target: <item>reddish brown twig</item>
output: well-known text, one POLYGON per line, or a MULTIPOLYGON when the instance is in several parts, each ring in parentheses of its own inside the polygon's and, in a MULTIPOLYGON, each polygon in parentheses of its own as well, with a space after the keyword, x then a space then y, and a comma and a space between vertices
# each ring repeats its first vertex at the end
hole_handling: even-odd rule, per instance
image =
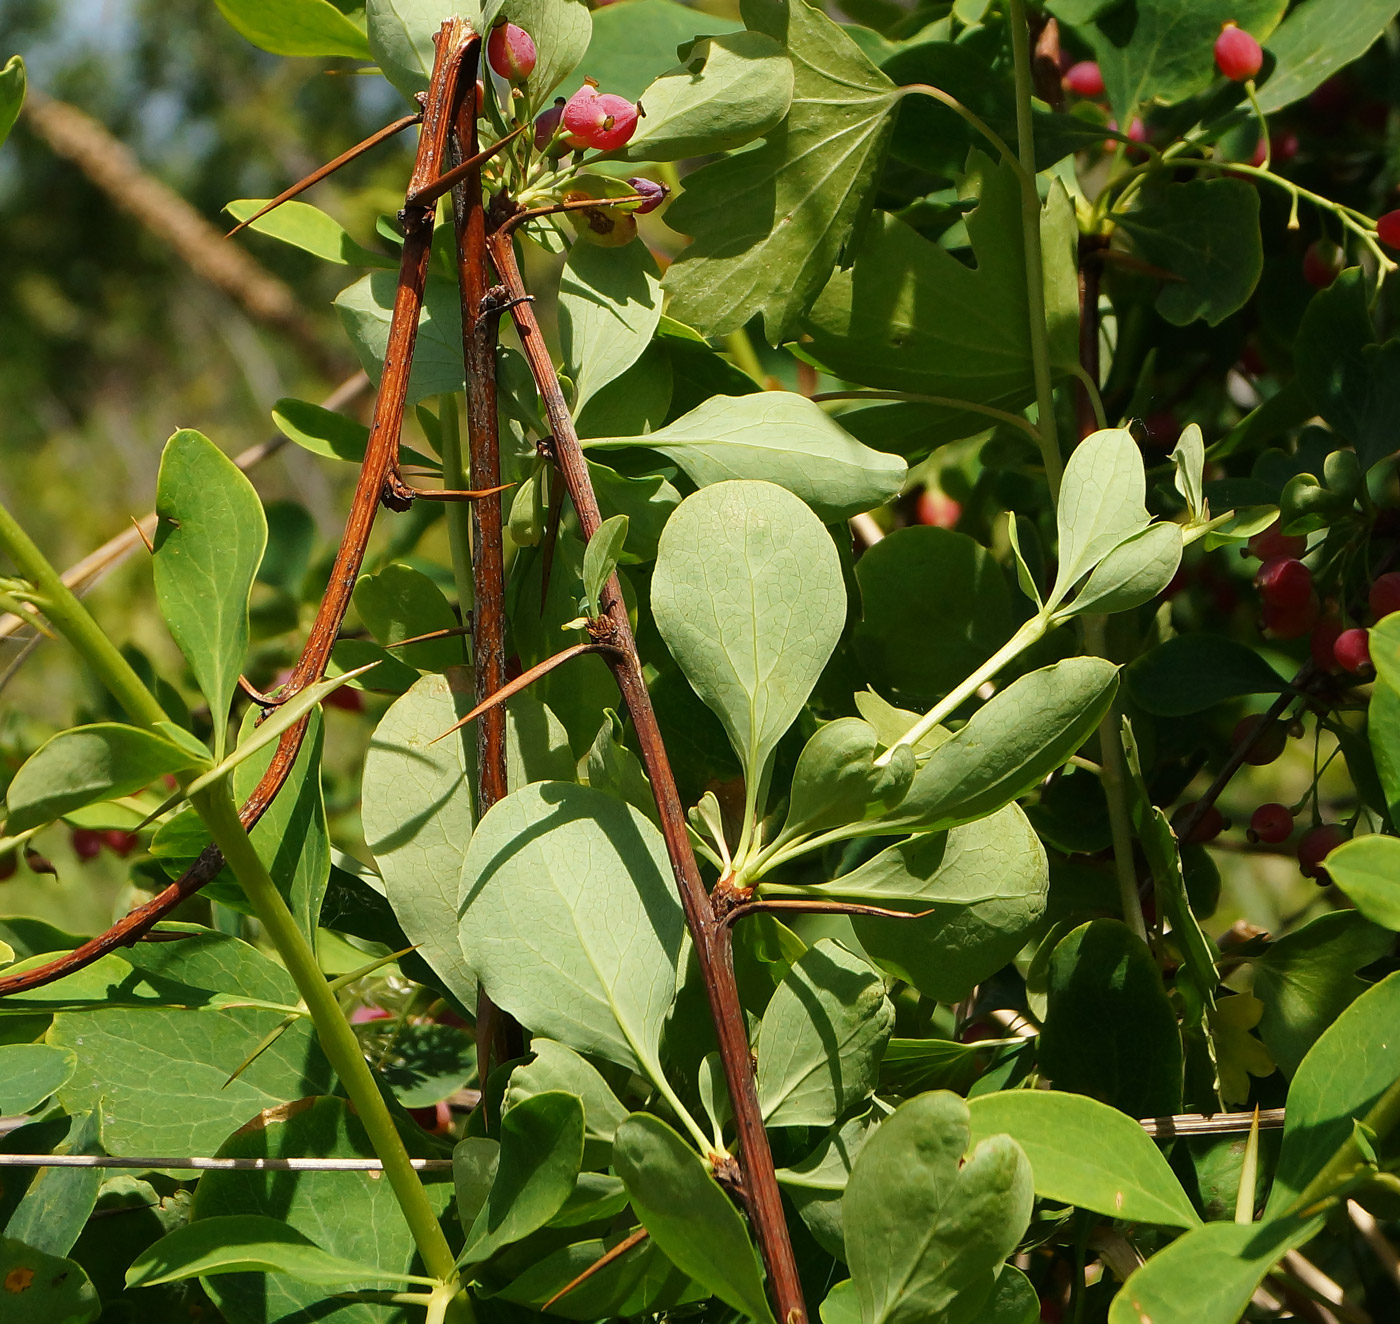
MULTIPOLYGON (((709 1001, 734 1116, 748 1205, 778 1319, 785 1324, 805 1324, 808 1318, 758 1098, 745 1021, 734 972, 729 927, 719 924, 694 859, 684 814, 657 719, 651 703, 616 573, 611 575, 601 595, 601 616, 595 636, 618 650, 608 661, 636 732, 641 761, 650 780, 673 873, 709 1001)), ((552 451, 586 539, 592 536, 602 521, 581 445, 516 260, 510 229, 518 211, 492 217, 496 223, 487 241, 492 261, 509 298, 520 341, 542 399, 553 439, 552 451)))
POLYGON ((252 215, 236 224, 224 237, 230 238, 280 206, 329 176, 347 164, 408 127, 421 122, 422 113, 405 116, 378 130, 331 161, 321 166, 273 198, 252 215))
MULTIPOLYGON (((464 192, 469 192, 473 183, 479 188, 480 167, 495 156, 514 139, 531 126, 527 123, 521 125, 484 150, 474 151, 431 184, 407 196, 407 205, 428 206, 460 185, 465 185, 464 192)), ((474 136, 476 128, 475 118, 469 126, 461 126, 474 136)), ((462 117, 465 121, 471 114, 470 103, 466 104, 462 117)))
POLYGON ((617 1244, 606 1252, 596 1261, 547 1300, 539 1309, 544 1312, 610 1264, 647 1239, 649 1234, 645 1228, 638 1228, 617 1244))
MULTIPOLYGON (((405 239, 384 367, 364 459, 330 580, 301 655, 280 697, 286 698, 323 676, 349 604, 389 471, 396 458, 431 246, 433 210, 407 208, 403 216, 405 239)), ((216 876, 223 865, 222 855, 211 845, 181 877, 102 934, 55 961, 0 980, 0 998, 50 983, 135 940, 216 876)), ((458 75, 464 48, 471 43, 461 22, 452 19, 439 34, 435 62, 413 174, 415 186, 439 174, 458 97, 458 75)), ((256 823, 285 782, 298 755, 307 724, 304 719, 281 736, 268 769, 239 813, 245 827, 256 823)))

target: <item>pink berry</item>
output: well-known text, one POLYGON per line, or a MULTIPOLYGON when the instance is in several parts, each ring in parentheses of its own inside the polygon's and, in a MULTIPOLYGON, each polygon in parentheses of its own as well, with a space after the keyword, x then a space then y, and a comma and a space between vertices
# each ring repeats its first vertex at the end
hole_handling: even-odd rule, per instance
POLYGON ((1305 605, 1312 590, 1312 576, 1306 565, 1299 560, 1288 557, 1277 557, 1265 562, 1256 574, 1255 583, 1265 604, 1274 608, 1296 609, 1305 605))
POLYGON ((665 200, 670 190, 664 185, 644 177, 634 177, 627 181, 636 193, 646 200, 635 207, 636 214, 647 214, 656 210, 665 200))
POLYGON ((1337 664, 1350 674, 1359 674, 1370 669, 1371 663, 1369 644, 1369 631, 1363 628, 1352 628, 1343 631, 1338 637, 1334 646, 1334 654, 1337 664))
POLYGON ((1319 618, 1321 607, 1317 596, 1314 592, 1301 606, 1281 606, 1265 602, 1261 614, 1263 627, 1274 637, 1280 639, 1295 639, 1311 633, 1319 618))
POLYGON ((634 134, 638 120, 638 107, 617 94, 600 94, 588 83, 566 103, 563 112, 563 124, 570 136, 570 145, 581 145, 603 151, 610 151, 624 146, 634 134))
POLYGON ((1280 525, 1276 522, 1266 529, 1250 538, 1247 544, 1247 550, 1244 554, 1266 561, 1281 557, 1299 558, 1306 549, 1306 538, 1299 536, 1286 536, 1281 532, 1280 525))
POLYGON ((543 150, 552 142, 559 128, 565 104, 564 98, 555 98, 554 104, 539 115, 535 122, 534 143, 537 150, 543 150))
POLYGON ((1263 51, 1257 40, 1232 21, 1224 25, 1215 43, 1215 60, 1220 72, 1231 81, 1242 82, 1252 78, 1259 72, 1263 61, 1263 51))
POLYGON ((525 30, 508 21, 501 21, 493 27, 487 39, 487 56, 489 64, 495 73, 513 83, 524 83, 535 69, 537 61, 537 50, 532 38, 525 30))
POLYGON ((1092 98, 1100 96, 1105 92, 1105 83, 1099 64, 1093 61, 1080 61, 1070 66, 1063 76, 1062 82, 1065 89, 1081 97, 1092 98))
POLYGON ((96 830, 79 828, 72 831, 71 838, 73 848, 80 861, 90 861, 100 854, 104 843, 101 832, 96 830))
MULTIPOLYGON (((1284 727, 1279 722, 1270 722, 1258 737, 1253 739, 1243 761, 1255 766, 1265 766, 1277 760, 1285 749, 1287 737, 1284 727)), ((1237 749, 1253 738, 1256 730, 1265 722, 1265 714, 1256 714, 1244 718, 1235 726, 1231 739, 1232 746, 1237 749)))
POLYGON ((1306 281, 1315 288, 1322 289, 1330 286, 1343 269, 1345 260, 1342 248, 1330 239, 1319 239, 1310 244, 1305 251, 1302 266, 1302 273, 1306 281))
POLYGON ((1254 811, 1246 834, 1250 841, 1256 843, 1279 844, 1287 839, 1291 834, 1293 827, 1292 815, 1286 806, 1275 802, 1262 804, 1254 811))
MULTIPOLYGON (((1183 840, 1186 844, 1203 844, 1213 840, 1229 826, 1218 807, 1212 804, 1206 810, 1197 824, 1183 840)), ((1181 807, 1172 817, 1172 828, 1179 833, 1185 820, 1195 810, 1197 802, 1191 802, 1181 807)))
POLYGON ((1391 248, 1400 249, 1400 210, 1393 210, 1381 216, 1377 222, 1377 235, 1381 242, 1391 248))
POLYGON ((1382 618, 1400 610, 1400 571, 1392 571, 1381 575, 1373 582, 1370 588, 1368 598, 1370 610, 1374 618, 1378 621, 1382 618))
POLYGON ((949 529, 955 528, 961 516, 962 511, 961 504, 940 491, 925 486, 919 497, 916 507, 916 517, 919 524, 949 529))
POLYGON ((1310 829, 1302 835, 1297 846, 1297 856, 1301 872, 1306 876, 1315 878, 1322 886, 1330 885, 1330 879, 1322 865, 1328 854, 1347 839, 1342 828, 1334 824, 1324 824, 1310 829))

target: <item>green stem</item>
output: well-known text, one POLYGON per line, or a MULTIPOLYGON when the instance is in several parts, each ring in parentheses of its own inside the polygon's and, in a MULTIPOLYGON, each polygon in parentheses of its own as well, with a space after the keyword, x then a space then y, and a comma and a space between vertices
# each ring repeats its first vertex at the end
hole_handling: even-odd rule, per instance
POLYGON ((836 401, 885 400, 899 402, 925 403, 936 406, 967 411, 997 420, 1026 432, 1037 445, 1040 441, 1040 434, 1035 425, 1023 416, 991 406, 948 397, 890 390, 842 390, 816 393, 810 398, 817 403, 836 401))
MULTIPOLYGON (((448 502, 445 514, 454 579, 464 623, 474 600, 470 531, 471 516, 469 503, 448 502)), ((455 394, 445 393, 440 397, 439 420, 440 427, 443 486, 446 490, 467 490, 470 485, 463 457, 457 398, 455 394)))
MULTIPOLYGON (((906 95, 915 94, 926 95, 951 109, 992 145, 1005 162, 1013 171, 1024 187, 1027 177, 1027 167, 1023 157, 1019 159, 1003 139, 978 116, 950 94, 936 87, 925 84, 910 84, 897 89, 895 96, 901 98, 906 95)), ((1029 178, 1034 187, 1034 166, 1032 161, 1029 178)))
POLYGON ((1032 117, 1032 77, 1025 0, 1009 0, 1009 13, 1015 73, 1016 115, 1022 201, 1022 228, 1025 257, 1030 346, 1036 392, 1041 450, 1052 500, 1057 500, 1063 469, 1056 430, 1045 303, 1040 225, 1042 208, 1035 180, 1036 172, 1032 117))
POLYGON ((135 723, 148 727, 169 720, 167 713, 62 578, 5 507, 0 506, 0 547, 19 571, 46 599, 45 616, 65 636, 135 723))
POLYGON ((745 330, 741 328, 730 333, 724 337, 725 348, 738 368, 744 372, 760 385, 764 385, 767 378, 760 360, 750 338, 745 330))
POLYGON ((458 1278, 454 1257, 354 1033, 321 970, 311 946, 299 928, 242 825, 227 781, 196 795, 193 802, 252 905, 256 915, 291 976, 315 1025, 326 1057, 337 1074, 383 1168, 429 1274, 445 1285, 456 1286, 458 1278))

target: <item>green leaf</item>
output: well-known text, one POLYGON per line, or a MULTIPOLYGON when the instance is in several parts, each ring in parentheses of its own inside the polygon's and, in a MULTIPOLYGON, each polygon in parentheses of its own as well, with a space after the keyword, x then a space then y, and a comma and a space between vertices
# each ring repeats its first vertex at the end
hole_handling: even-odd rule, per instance
MULTIPOLYGON (((69 1255, 94 1210, 103 1181, 103 1169, 88 1167, 51 1167, 38 1170, 29 1181, 3 1228, 4 1233, 35 1249, 51 1255, 69 1255)), ((66 1138, 54 1148, 54 1153, 65 1155, 104 1155, 101 1120, 97 1113, 87 1112, 71 1117, 66 1138)))
POLYGON ((1174 578, 1181 561, 1183 544, 1180 527, 1175 524, 1163 522, 1151 525, 1118 545, 1096 565, 1081 590, 1061 613, 1077 615, 1092 612, 1105 615, 1130 610, 1156 598, 1174 578))
POLYGON ((1369 634, 1372 661, 1380 681, 1393 690, 1400 691, 1400 613, 1392 613, 1372 627, 1369 634))
POLYGON ((1191 423, 1183 430, 1170 458, 1174 467, 1173 484, 1186 502, 1191 522, 1196 524, 1209 516, 1203 490, 1205 458, 1205 446, 1199 424, 1191 423))
POLYGON ((836 522, 885 503, 902 489, 907 467, 901 459, 858 443, 815 404, 794 392, 770 391, 741 396, 715 395, 668 426, 642 436, 593 438, 585 441, 587 451, 643 447, 673 460, 700 488, 731 479, 763 480, 783 486, 804 500, 824 522, 836 522))
POLYGON ((26 68, 22 56, 12 55, 0 70, 0 147, 5 142, 17 119, 25 99, 27 84, 26 68))
POLYGON ((1232 177, 1165 184, 1144 190, 1139 207, 1116 216, 1120 225, 1132 238, 1140 257, 1180 278, 1165 282, 1156 300, 1157 311, 1168 321, 1182 327, 1202 318, 1212 327, 1243 307, 1253 293, 1263 269, 1263 254, 1259 226, 1259 192, 1251 181, 1232 177))
MULTIPOLYGON (((460 299, 457 283, 438 277, 428 278, 414 351, 407 397, 409 407, 428 396, 463 391, 464 378, 460 299)), ((346 288, 336 298, 333 305, 365 371, 377 385, 381 376, 398 276, 395 271, 372 272, 346 288)), ((440 20, 440 5, 433 3, 432 12, 439 15, 432 25, 435 32, 440 20)), ((373 15, 376 6, 371 2, 369 12, 373 15)))
POLYGON ((562 1090, 579 1098, 584 1110, 585 1138, 611 1144, 617 1127, 628 1115, 628 1111, 595 1067, 568 1047, 551 1039, 535 1036, 529 1045, 535 1060, 517 1068, 512 1072, 503 1105, 506 1112, 540 1093, 562 1090))
POLYGON ((1037 1196, 1094 1211, 1109 1218, 1187 1228, 1199 1226, 1200 1220, 1164 1156, 1138 1123, 1112 1107, 1081 1095, 1042 1090, 1012 1090, 983 1095, 968 1102, 973 1141, 1006 1132, 1023 1148, 1031 1165, 1037 1196))
POLYGON ((1206 90, 1218 76, 1212 52, 1223 22, 1231 20, 1263 42, 1272 32, 1287 6, 1284 0, 1157 0, 1144 0, 1140 3, 1109 5, 1096 22, 1077 29, 1096 54, 1118 122, 1126 125, 1139 106, 1156 101, 1174 103, 1206 90))
MULTIPOLYGON (((970 267, 890 213, 876 214, 855 253, 854 265, 835 274, 814 305, 807 323, 812 356, 839 376, 873 387, 919 393, 1019 412, 1035 400, 1018 181, 1011 167, 973 150, 958 192, 978 204, 965 218, 977 265, 970 267), (928 316, 930 306, 941 309, 938 317, 928 316)), ((1074 282, 1073 208, 1062 188, 1055 188, 1041 218, 1052 366, 1060 374, 1076 363, 1078 308, 1074 282)), ((940 437, 945 441, 967 436, 988 426, 988 418, 948 406, 929 417, 962 422, 940 437)), ((931 405, 908 406, 928 414, 931 405)))
POLYGON ((856 870, 814 890, 826 895, 911 911, 932 909, 931 915, 901 920, 856 916, 852 921, 863 948, 880 966, 935 1000, 956 1002, 1015 957, 1045 910, 1049 879, 1047 856, 1023 811, 1012 803, 989 816, 942 833, 921 835, 886 850, 856 870))
POLYGON ((560 781, 529 785, 499 801, 477 825, 461 869, 460 938, 467 961, 494 1002, 536 1032, 643 1072, 657 1085, 664 1083, 659 1057, 662 1025, 673 998, 684 923, 661 833, 638 811, 597 791, 560 781))
POLYGON ((1123 671, 1126 687, 1133 703, 1154 716, 1179 717, 1201 712, 1219 702, 1246 695, 1280 693, 1286 683, 1256 650, 1226 636, 1196 632, 1174 636, 1141 654, 1123 671))
POLYGON ((652 339, 661 315, 661 287, 656 262, 640 238, 621 248, 606 248, 596 244, 576 243, 571 249, 559 281, 559 329, 565 372, 574 383, 573 408, 578 414, 601 388, 619 377, 638 360, 652 339))
POLYGON ((356 1264, 330 1254, 277 1218, 259 1215, 228 1215, 200 1219, 170 1233, 138 1256, 126 1273, 127 1287, 150 1286, 192 1278, 243 1272, 285 1274, 302 1282, 352 1291, 354 1284, 379 1281, 431 1284, 431 1279, 383 1271, 372 1265, 356 1264))
POLYGON ((579 763, 579 782, 607 793, 634 806, 660 827, 660 819, 651 785, 638 756, 621 742, 622 724, 614 710, 607 709, 595 740, 579 763))
POLYGON ((765 1293, 760 1262, 742 1218, 695 1152, 674 1130, 652 1115, 637 1113, 629 1117, 617 1130, 613 1153, 614 1168, 625 1184, 637 1216, 665 1255, 679 1268, 731 1306, 763 1324, 775 1324, 765 1293))
MULTIPOLYGON (((448 12, 438 0, 366 0, 365 11, 369 54, 386 78, 402 95, 411 100, 428 85, 434 58, 433 38, 448 12)), ((454 5, 451 10, 479 31, 484 31, 483 4, 478 0, 465 0, 454 5)), ((495 9, 494 3, 485 8, 495 9)))
POLYGON ((32 1112, 71 1078, 77 1067, 76 1058, 68 1051, 42 1043, 0 1044, 0 1115, 11 1116, 32 1112))
POLYGON ((896 807, 909 789, 915 770, 914 752, 909 746, 898 746, 888 764, 876 763, 880 742, 873 727, 858 718, 840 718, 821 726, 804 747, 793 772, 787 816, 779 841, 881 817, 896 807))
POLYGON ((671 296, 671 315, 709 336, 735 331, 761 312, 770 344, 789 339, 803 313, 828 279, 843 247, 867 214, 888 141, 898 93, 836 24, 804 0, 745 0, 740 9, 750 30, 767 35, 786 47, 796 74, 791 109, 762 145, 705 167, 688 177, 686 190, 668 209, 667 224, 695 239, 668 270, 664 283, 671 296))
POLYGON ((951 1093, 936 1091, 901 1105, 876 1131, 857 1156, 843 1200, 848 1262, 859 1300, 862 1324, 926 1324, 934 1320, 970 1318, 991 1293, 996 1274, 1028 1225, 1033 1202, 1031 1167, 1015 1140, 1003 1135, 984 1140, 968 1153, 970 1136, 967 1103, 951 1093))
POLYGON ((157 487, 153 569, 157 600, 169 630, 188 661, 213 715, 215 760, 223 757, 229 706, 248 646, 248 599, 266 544, 266 524, 260 501, 250 482, 212 442, 196 431, 184 429, 171 436, 162 456, 157 487))
POLYGON ((353 604, 361 620, 378 642, 400 661, 421 671, 442 671, 463 661, 463 643, 461 637, 451 636, 398 648, 401 641, 437 631, 458 628, 461 623, 439 587, 423 572, 402 564, 390 564, 370 575, 361 575, 355 586, 353 604))
MULTIPOLYGON (((394 265, 388 257, 362 247, 330 216, 315 206, 290 199, 246 227, 279 240, 337 265, 388 267, 394 265)), ((226 204, 224 209, 237 221, 242 222, 255 215, 270 200, 266 199, 239 199, 226 204)))
POLYGON ((1264 1216, 1270 1219, 1286 1211, 1312 1178, 1352 1135, 1353 1126, 1400 1077, 1400 974, 1391 974, 1357 997, 1323 1033, 1304 1058, 1288 1092, 1285 1127, 1273 1184, 1264 1216))
MULTIPOLYGON (((1367 714, 1367 729, 1371 751, 1385 800, 1393 823, 1400 814, 1400 691, 1379 678, 1374 682, 1367 714)), ((1397 663, 1388 663, 1388 671, 1393 673, 1397 663)), ((1388 646, 1390 634, 1388 629, 1384 638, 1388 646)), ((1372 631, 1372 644, 1379 642, 1372 631)))
POLYGON ((262 49, 277 55, 299 57, 346 57, 352 59, 367 59, 371 54, 363 32, 328 0, 216 0, 219 10, 240 35, 262 49))
POLYGON ((1269 40, 1268 48, 1276 64, 1257 94, 1262 113, 1270 114, 1306 96, 1336 72, 1361 57, 1379 39, 1400 10, 1398 0, 1353 0, 1341 9, 1323 0, 1306 0, 1287 15, 1269 40))
POLYGON ((1191 1324, 1236 1324, 1265 1276, 1288 1250, 1301 1246, 1319 1231, 1325 1219, 1317 1217, 1307 1220, 1286 1219, 1252 1224, 1217 1222, 1196 1228, 1155 1254, 1129 1277, 1109 1307, 1108 1324, 1141 1324, 1145 1321, 1191 1320, 1191 1324))
MULTIPOLYGON (((195 1190, 193 1226, 219 1216, 258 1216, 270 1218, 316 1243, 326 1254, 359 1266, 360 1280, 385 1286, 419 1268, 416 1250, 389 1183, 373 1172, 302 1172, 290 1181, 286 1172, 205 1172, 195 1190)), ((343 1099, 323 1097, 262 1117, 228 1137, 217 1153, 230 1158, 282 1158, 306 1156, 364 1159, 376 1157, 359 1122, 343 1099)), ((369 1324, 394 1320, 399 1310, 334 1300, 329 1291, 282 1275, 218 1275, 204 1280, 206 1289, 229 1324, 262 1324, 307 1317, 329 1324, 369 1324)), ((452 1194, 451 1182, 426 1176, 427 1199, 440 1218, 446 1213, 452 1194)), ((427 1149, 421 1132, 413 1127, 403 1133, 411 1157, 439 1156, 440 1151, 427 1149)))
POLYGON ((694 9, 675 0, 631 0, 622 10, 608 6, 594 11, 592 38, 579 70, 579 76, 569 80, 561 90, 568 93, 578 89, 585 74, 598 80, 600 87, 636 102, 655 79, 657 70, 666 68, 678 59, 677 48, 688 45, 699 35, 727 33, 743 26, 734 20, 694 9))
POLYGON ((1364 275, 1358 267, 1342 272, 1331 286, 1313 296, 1303 316, 1294 346, 1298 380, 1309 403, 1338 433, 1353 442, 1366 469, 1396 450, 1392 424, 1400 405, 1400 339, 1379 341, 1368 310, 1368 293, 1364 275))
POLYGON ((885 995, 883 978, 865 961, 830 939, 821 939, 794 963, 771 999, 759 1027, 755 1045, 758 1097, 766 1126, 827 1126, 873 1091, 883 1050, 894 1025, 894 1008, 885 995))
POLYGON ((1328 856, 1327 871, 1332 880, 1347 896, 1364 917, 1390 930, 1400 929, 1400 840, 1387 836, 1368 834, 1349 840, 1328 856))
POLYGON ((1179 1111, 1183 1086, 1183 1054, 1177 1019, 1148 946, 1118 920, 1098 919, 1075 929, 1056 945, 1049 961, 1048 1007, 1040 1043, 1040 1067, 1056 1088, 1097 1098, 1136 1119, 1169 1115, 1179 1111))
POLYGON ((817 517, 791 493, 766 482, 725 482, 702 488, 682 502, 663 532, 651 588, 652 609, 659 632, 690 683, 720 719, 743 765, 751 803, 756 803, 774 749, 805 704, 841 634, 846 612, 845 590, 835 546, 817 517))
POLYGON ((787 114, 792 101, 794 81, 792 65, 780 44, 761 32, 744 31, 698 41, 689 51, 683 63, 650 83, 640 100, 647 114, 622 155, 633 161, 675 161, 732 150, 774 129, 787 114))
POLYGON ((845 1260, 842 1197, 848 1182, 851 1167, 864 1144, 880 1123, 867 1111, 833 1127, 807 1157, 788 1168, 778 1169, 777 1176, 786 1197, 794 1206, 820 1246, 835 1258, 845 1260))
POLYGON ((665 478, 659 475, 625 476, 604 465, 586 461, 602 513, 607 517, 620 514, 628 518, 628 545, 622 549, 621 559, 624 564, 654 560, 662 529, 681 499, 680 492, 665 478))
POLYGON ((602 591, 615 570, 629 530, 629 518, 625 515, 614 515, 603 521, 586 545, 583 564, 584 593, 593 615, 600 615, 602 591))
MULTIPOLYGON (((363 460, 369 437, 368 427, 351 418, 312 403, 292 398, 282 398, 277 401, 272 410, 272 422, 283 434, 298 445, 314 454, 359 465, 363 460)), ((433 470, 440 468, 440 462, 401 443, 399 452, 401 460, 433 470)))
POLYGON ((500 1142, 485 1136, 471 1135, 458 1142, 453 1151, 453 1181, 458 1220, 464 1229, 470 1229, 475 1223, 486 1203, 499 1166, 500 1142))
POLYGON ((573 1192, 583 1158, 584 1134, 584 1105, 578 1097, 564 1092, 546 1092, 531 1096, 510 1109, 501 1120, 499 1162, 488 1196, 470 1228, 460 1262, 477 1263, 544 1226, 562 1209, 573 1192))
POLYGON ((69 1260, 42 1252, 10 1238, 0 1238, 0 1291, 7 1293, 9 1307, 22 1312, 26 1324, 88 1324, 102 1312, 102 1304, 87 1275, 79 1265, 69 1260))
POLYGON ((934 831, 987 816, 1031 789, 1068 760, 1092 733, 1111 704, 1117 690, 1117 669, 1104 659, 1079 656, 1021 676, 985 704, 959 731, 941 743, 919 768, 908 793, 892 813, 875 824, 882 830, 934 831))
MULTIPOLYGON (((365 759, 361 813, 366 842, 380 868, 386 893, 406 936, 452 994, 469 1007, 475 1003, 477 985, 456 938, 458 879, 475 819, 475 726, 441 741, 437 739, 476 703, 469 673, 455 669, 447 674, 426 674, 392 705, 373 734, 365 759)), ((562 726, 546 706, 531 695, 521 693, 507 702, 507 785, 515 789, 531 781, 568 778, 574 764, 562 726)))
POLYGON ((861 1310, 853 1282, 848 1278, 834 1285, 820 1304, 819 1313, 822 1324, 861 1324, 861 1310))
POLYGON ((1058 500, 1059 569, 1047 606, 1053 609, 1068 596, 1070 590, 1114 549, 1147 526, 1149 519, 1145 506, 1145 472, 1141 455, 1128 429, 1106 429, 1091 434, 1080 442, 1067 463, 1058 500))
POLYGON ((856 564, 856 577, 860 588, 862 617, 854 636, 857 653, 873 686, 913 703, 928 705, 957 685, 1005 643, 1013 628, 1006 578, 993 556, 967 534, 930 526, 913 526, 895 531, 864 553, 856 564))
POLYGON ((13 835, 88 805, 131 795, 166 775, 198 767, 193 751, 156 732, 111 722, 77 727, 50 738, 21 766, 8 787, 6 832, 13 835))

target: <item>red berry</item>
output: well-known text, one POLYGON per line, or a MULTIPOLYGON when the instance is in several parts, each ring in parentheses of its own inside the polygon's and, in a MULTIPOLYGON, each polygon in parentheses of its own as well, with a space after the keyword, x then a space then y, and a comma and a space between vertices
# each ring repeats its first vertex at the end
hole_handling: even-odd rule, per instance
POLYGON ((962 509, 960 503, 940 491, 926 487, 921 493, 916 506, 916 517, 920 524, 949 529, 955 528, 960 518, 962 509))
POLYGON ((127 858, 140 844, 140 839, 136 834, 117 829, 109 829, 102 833, 103 840, 107 847, 121 858, 127 858))
POLYGON ((1305 876, 1315 878, 1322 886, 1330 885, 1330 879, 1322 865, 1328 854, 1347 839, 1345 832, 1337 824, 1324 824, 1310 829, 1301 836, 1296 849, 1301 873, 1305 876))
POLYGON ((1335 645, 1344 628, 1343 624, 1339 616, 1332 612, 1322 617, 1313 630, 1310 639, 1310 654, 1315 664, 1322 670, 1330 671, 1336 667, 1335 645))
POLYGON ((1378 621, 1396 611, 1400 611, 1400 571, 1392 571, 1381 575, 1372 583, 1368 596, 1368 604, 1373 617, 1378 621))
POLYGON ((1231 81, 1242 82, 1255 76, 1260 70, 1263 60, 1263 51, 1257 40, 1233 22, 1224 24, 1215 44, 1215 61, 1221 73, 1231 81))
MULTIPOLYGON (((1200 820, 1188 835, 1182 838, 1184 844, 1204 844, 1214 839, 1229 826, 1218 807, 1212 804, 1205 811, 1200 820)), ((1180 834, 1184 822, 1193 812, 1198 802, 1191 802, 1178 809, 1172 817, 1172 828, 1180 834)))
MULTIPOLYGON (((1274 720, 1252 741, 1243 761, 1255 766, 1264 766, 1272 763, 1280 757, 1286 747, 1287 735, 1283 726, 1274 720)), ((1232 746, 1237 749, 1244 745, 1265 722, 1266 714, 1257 714, 1243 718, 1235 727, 1231 739, 1232 746)))
POLYGON ((1249 840, 1254 843, 1279 844, 1286 840, 1292 833, 1293 825, 1292 815, 1286 806, 1275 802, 1259 805, 1252 815, 1247 833, 1249 840))
POLYGON ((1284 609, 1298 609, 1307 602, 1312 591, 1312 576, 1308 568, 1299 560, 1288 557, 1276 557, 1265 562, 1256 574, 1255 583, 1265 604, 1272 607, 1284 609))
POLYGON ((17 868, 18 851, 11 851, 0 858, 0 882, 6 881, 13 876, 17 868))
POLYGON ((1093 98, 1102 95, 1105 90, 1105 83, 1099 64, 1093 61, 1080 61, 1070 66, 1064 75, 1062 80, 1064 88, 1080 97, 1093 98))
POLYGON ((533 40, 525 30, 510 22, 500 21, 492 28, 487 41, 487 58, 492 69, 501 77, 515 83, 523 83, 533 71, 537 62, 537 50, 533 40))
POLYGON ((1276 522, 1271 526, 1250 538, 1242 554, 1266 561, 1281 557, 1299 558, 1306 549, 1306 538, 1299 536, 1287 536, 1282 533, 1279 524, 1276 522))
POLYGON ((354 713, 361 713, 364 709, 363 692, 347 684, 339 687, 329 693, 323 701, 325 705, 337 708, 354 713))
POLYGON ((81 861, 90 861, 100 854, 104 843, 102 833, 96 830, 79 828, 72 831, 71 837, 73 849, 81 861))
POLYGON ((1359 674, 1370 669, 1371 663, 1369 644, 1369 631, 1363 628, 1352 628, 1342 631, 1334 644, 1334 655, 1337 663, 1346 671, 1353 674, 1359 674))
POLYGON ((452 1114, 449 1105, 444 1101, 440 1101, 434 1105, 408 1109, 410 1116, 425 1130, 434 1134, 445 1135, 449 1133, 452 1125, 452 1114))
POLYGON ((635 214, 647 214, 656 210, 665 200, 669 193, 667 186, 643 177, 633 177, 627 181, 636 193, 647 199, 635 207, 635 214))
POLYGON ((569 135, 569 143, 608 152, 624 146, 634 134, 638 120, 637 107, 623 97, 613 94, 599 94, 592 85, 586 84, 566 104, 563 111, 563 124, 569 135))
POLYGON ((1376 228, 1378 237, 1382 243, 1391 248, 1400 249, 1400 210, 1393 210, 1384 214, 1378 219, 1376 228))
POLYGON ((1340 246, 1328 239, 1319 239, 1310 244, 1305 251, 1302 266, 1302 274, 1308 283, 1318 289, 1328 288, 1343 269, 1345 264, 1345 256, 1340 246))
POLYGON ((1310 633, 1318 621, 1321 608, 1317 595, 1313 593, 1301 607, 1284 607, 1266 603, 1261 612, 1263 628, 1279 639, 1296 639, 1310 633))

